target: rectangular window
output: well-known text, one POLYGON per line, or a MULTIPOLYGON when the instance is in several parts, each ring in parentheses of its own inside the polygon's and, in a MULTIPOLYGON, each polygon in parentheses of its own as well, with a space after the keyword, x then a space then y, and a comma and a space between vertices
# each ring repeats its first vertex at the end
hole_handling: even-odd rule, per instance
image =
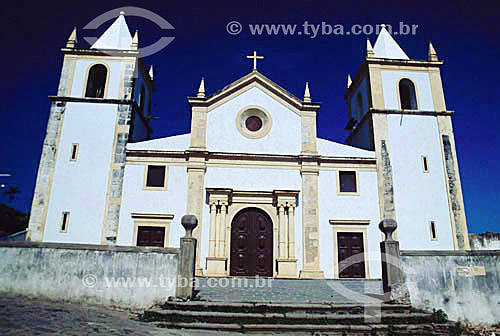
POLYGON ((151 226, 139 226, 137 229, 137 239, 136 246, 147 246, 160 247, 164 247, 165 239, 165 227, 151 226))
POLYGON ((166 166, 147 165, 147 169, 146 182, 146 187, 159 188, 164 188, 165 186, 165 180, 166 166))
POLYGON ((72 144, 70 157, 70 161, 76 161, 77 159, 78 154, 79 144, 75 143, 73 144, 72 144))
POLYGON ((431 240, 437 240, 437 236, 436 225, 434 221, 430 221, 430 228, 431 240))
POLYGON ((340 193, 358 193, 357 186, 356 171, 340 171, 338 172, 339 180, 339 189, 340 193))
POLYGON ((422 156, 422 162, 423 172, 429 172, 429 167, 428 160, 426 156, 422 156))
POLYGON ((69 222, 69 212, 63 212, 62 217, 61 225, 60 230, 60 232, 67 232, 67 230, 69 222))

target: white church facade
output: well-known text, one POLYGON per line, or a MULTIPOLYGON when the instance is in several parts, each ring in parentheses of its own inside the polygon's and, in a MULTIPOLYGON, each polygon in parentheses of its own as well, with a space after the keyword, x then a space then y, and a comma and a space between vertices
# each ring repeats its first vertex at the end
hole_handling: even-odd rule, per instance
POLYGON ((292 278, 357 278, 376 279, 381 277, 380 246, 382 235, 377 225, 384 218, 396 219, 398 228, 394 235, 403 250, 469 250, 466 221, 451 119, 452 111, 447 110, 440 75, 441 62, 430 44, 428 60, 411 60, 383 27, 374 46, 367 42, 366 56, 356 76, 349 78, 345 98, 348 106, 347 145, 317 137, 316 124, 320 104, 313 101, 307 83, 303 99, 296 97, 260 73, 256 66, 258 56, 253 53, 254 69, 248 74, 211 95, 206 94, 203 79, 196 95, 188 98, 191 120, 191 133, 150 140, 151 99, 155 88, 152 68, 147 68, 138 50, 138 34, 132 37, 121 14, 90 49, 77 49, 76 29, 71 35, 63 51, 64 59, 57 96, 51 96, 52 104, 36 184, 27 238, 32 241, 137 246, 177 247, 185 231, 179 221, 184 214, 195 214, 200 222, 194 233, 198 241, 196 275, 217 276, 262 276, 292 278), (352 256, 361 256, 354 265, 348 262, 352 256))

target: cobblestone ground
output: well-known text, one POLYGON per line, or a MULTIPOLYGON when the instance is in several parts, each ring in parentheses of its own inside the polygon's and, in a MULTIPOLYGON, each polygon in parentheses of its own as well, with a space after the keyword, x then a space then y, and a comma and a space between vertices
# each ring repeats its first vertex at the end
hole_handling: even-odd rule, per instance
POLYGON ((151 324, 137 321, 132 319, 133 315, 125 311, 112 310, 100 307, 34 298, 23 297, 0 293, 0 335, 20 335, 24 336, 39 335, 62 335, 66 336, 95 335, 162 335, 191 336, 212 335, 229 336, 242 334, 200 331, 169 330, 155 327, 151 324))
POLYGON ((380 280, 332 280, 320 279, 316 280, 300 279, 282 279, 262 278, 258 279, 252 278, 208 278, 200 277, 196 278, 198 294, 199 299, 209 301, 240 302, 262 302, 285 303, 317 303, 330 302, 341 303, 364 302, 369 301, 372 297, 383 294, 382 283, 380 280))

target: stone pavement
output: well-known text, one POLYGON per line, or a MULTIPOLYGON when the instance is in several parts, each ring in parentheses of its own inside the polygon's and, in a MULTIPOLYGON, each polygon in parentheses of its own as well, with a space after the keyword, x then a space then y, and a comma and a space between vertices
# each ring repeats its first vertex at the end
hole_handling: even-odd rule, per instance
POLYGON ((342 303, 365 302, 375 296, 382 295, 383 291, 381 280, 339 280, 313 279, 315 280, 302 279, 242 278, 213 278, 197 277, 197 282, 198 298, 201 300, 211 301, 238 302, 262 302, 285 303, 316 303, 331 302, 342 303))
POLYGON ((216 335, 223 336, 242 335, 237 333, 199 331, 169 330, 155 327, 153 324, 141 322, 131 319, 131 315, 127 312, 88 305, 46 300, 38 298, 30 298, 0 293, 0 335, 20 335, 24 336, 39 335, 81 336, 86 335, 115 335, 154 336, 158 335, 181 336, 189 336, 216 335))

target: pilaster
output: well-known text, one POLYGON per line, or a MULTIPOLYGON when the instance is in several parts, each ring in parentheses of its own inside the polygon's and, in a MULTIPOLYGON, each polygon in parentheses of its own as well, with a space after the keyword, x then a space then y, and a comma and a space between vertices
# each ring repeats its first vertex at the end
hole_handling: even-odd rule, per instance
MULTIPOLYGON (((50 197, 51 189, 57 156, 66 105, 64 102, 54 101, 51 106, 45 137, 43 145, 32 204, 27 236, 26 239, 30 241, 42 241, 50 197)), ((58 96, 67 96, 70 92, 73 78, 75 63, 75 59, 65 56, 63 62, 59 84, 57 92, 58 96)))
POLYGON ((301 113, 301 125, 302 143, 301 150, 302 154, 307 155, 313 155, 317 154, 317 146, 316 115, 316 111, 302 110, 301 113))
POLYGON ((191 111, 191 126, 190 150, 206 150, 206 134, 207 112, 207 108, 199 106, 192 106, 191 111))
POLYGON ((203 271, 200 262, 200 250, 201 234, 203 227, 203 221, 202 217, 203 213, 204 189, 204 179, 206 168, 205 158, 201 155, 200 156, 194 155, 197 153, 191 153, 188 159, 187 171, 188 177, 186 214, 196 216, 200 224, 194 229, 193 234, 197 241, 196 254, 196 275, 199 276, 203 275, 203 271))
MULTIPOLYGON (((446 180, 448 203, 449 204, 450 218, 452 225, 452 230, 454 237, 454 248, 457 250, 470 250, 470 245, 468 235, 461 183, 458 164, 454 135, 451 117, 446 115, 438 115, 437 118, 443 161, 446 180)), ((446 111, 446 107, 444 93, 439 68, 431 68, 429 72, 432 96, 435 110, 439 112, 446 111)))
POLYGON ((454 235, 454 248, 457 250, 470 250, 470 246, 467 226, 466 221, 465 210, 456 150, 451 118, 450 116, 437 116, 444 167, 448 201, 450 213, 450 218, 452 225, 452 231, 454 235))
MULTIPOLYGON (((107 244, 111 245, 116 244, 118 231, 123 183, 126 155, 126 147, 129 137, 132 115, 135 106, 128 104, 119 104, 117 107, 117 113, 111 161, 108 176, 108 180, 105 209, 102 233, 102 244, 107 244)), ((132 93, 134 85, 135 69, 134 63, 126 63, 122 66, 124 66, 120 96, 125 97, 127 93, 132 93)))
POLYGON ((302 219, 303 241, 303 269, 300 271, 299 278, 324 278, 324 273, 320 268, 319 237, 318 201, 318 182, 319 168, 317 162, 302 162, 301 170, 302 184, 302 219))

